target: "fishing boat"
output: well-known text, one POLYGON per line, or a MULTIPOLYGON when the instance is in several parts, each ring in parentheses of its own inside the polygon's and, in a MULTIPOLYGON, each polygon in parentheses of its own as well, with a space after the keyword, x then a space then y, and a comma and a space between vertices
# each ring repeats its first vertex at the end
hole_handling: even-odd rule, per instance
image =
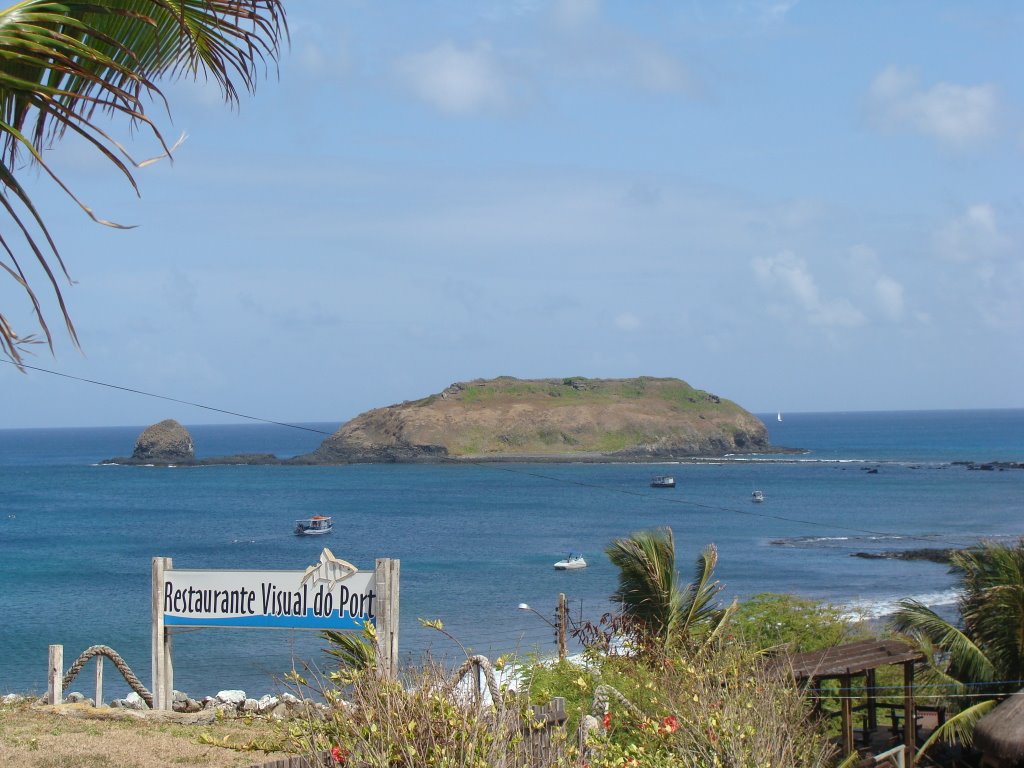
POLYGON ((674 477, 670 476, 661 475, 651 478, 650 486, 656 488, 674 488, 676 483, 674 477))
POLYGON ((753 490, 751 498, 752 502, 756 503, 760 503, 765 501, 765 495, 763 491, 759 490, 753 490))
POLYGON ((555 563, 553 567, 558 570, 569 570, 585 568, 587 564, 582 554, 578 553, 569 553, 566 558, 555 563))
POLYGON ((315 515, 310 518, 296 521, 295 535, 320 535, 329 534, 333 528, 332 518, 328 516, 315 515))

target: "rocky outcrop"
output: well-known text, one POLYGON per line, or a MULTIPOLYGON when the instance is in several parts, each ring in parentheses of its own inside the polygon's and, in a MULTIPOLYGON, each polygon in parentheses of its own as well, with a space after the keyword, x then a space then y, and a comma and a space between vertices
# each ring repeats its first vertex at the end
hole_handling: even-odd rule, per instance
POLYGON ((232 464, 281 464, 282 460, 272 454, 254 453, 196 459, 192 436, 185 427, 175 420, 167 419, 145 429, 137 438, 132 456, 106 459, 99 463, 104 464, 118 464, 152 466, 190 466, 232 464))
POLYGON ((917 549, 870 552, 859 552, 851 553, 851 556, 867 559, 890 559, 918 561, 927 561, 945 564, 950 564, 952 555, 959 550, 947 548, 921 548, 917 549))
POLYGON ((132 456, 106 459, 99 463, 106 464, 153 465, 157 466, 180 465, 188 465, 195 462, 195 450, 192 438, 187 429, 174 419, 167 419, 145 429, 137 438, 132 456))
POLYGON ((135 461, 168 463, 187 462, 195 459, 195 451, 192 438, 188 430, 175 420, 167 419, 145 429, 136 441, 132 456, 135 461))
POLYGON ((780 452, 769 444, 767 430, 758 418, 731 402, 672 378, 593 379, 575 378, 530 380, 502 377, 496 379, 454 383, 438 394, 419 400, 368 411, 345 424, 313 453, 291 459, 289 463, 324 464, 398 462, 433 462, 441 460, 504 461, 651 461, 742 453, 780 452))

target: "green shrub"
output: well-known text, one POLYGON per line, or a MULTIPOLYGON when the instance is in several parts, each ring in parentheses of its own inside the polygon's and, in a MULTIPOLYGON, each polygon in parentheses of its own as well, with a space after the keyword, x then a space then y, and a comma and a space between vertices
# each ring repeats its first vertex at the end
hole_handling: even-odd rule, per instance
POLYGON ((730 621, 730 631, 758 650, 784 649, 792 653, 797 653, 822 649, 871 636, 862 622, 850 621, 842 609, 832 605, 798 597, 792 594, 760 593, 740 602, 730 621))

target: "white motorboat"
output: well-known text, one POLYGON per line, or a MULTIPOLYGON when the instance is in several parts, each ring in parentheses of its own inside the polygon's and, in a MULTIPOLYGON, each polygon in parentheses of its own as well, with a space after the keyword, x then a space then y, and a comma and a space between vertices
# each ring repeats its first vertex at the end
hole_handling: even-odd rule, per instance
POLYGON ((658 488, 674 488, 676 484, 674 477, 663 475, 652 477, 650 484, 651 487, 658 488))
POLYGON ((765 501, 765 495, 763 491, 759 490, 753 490, 751 498, 752 502, 756 503, 760 503, 765 501))
POLYGON ((331 533, 333 526, 332 518, 328 516, 315 515, 310 518, 296 521, 295 535, 322 535, 331 533))
POLYGON ((554 563, 554 568, 560 570, 570 570, 584 568, 588 566, 582 554, 576 553, 569 553, 569 555, 564 559, 554 563))

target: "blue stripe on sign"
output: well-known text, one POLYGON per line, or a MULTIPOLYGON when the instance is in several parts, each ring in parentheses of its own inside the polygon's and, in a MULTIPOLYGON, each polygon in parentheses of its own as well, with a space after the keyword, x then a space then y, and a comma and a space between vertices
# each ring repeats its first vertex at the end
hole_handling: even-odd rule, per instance
MULTIPOLYGON (((347 612, 341 616, 334 614, 327 616, 314 616, 310 610, 306 616, 266 615, 224 617, 180 616, 164 614, 164 626, 240 627, 253 628, 331 629, 338 630, 362 630, 367 620, 365 617, 352 617, 347 612)), ((377 620, 369 619, 370 623, 375 626, 377 620)))

